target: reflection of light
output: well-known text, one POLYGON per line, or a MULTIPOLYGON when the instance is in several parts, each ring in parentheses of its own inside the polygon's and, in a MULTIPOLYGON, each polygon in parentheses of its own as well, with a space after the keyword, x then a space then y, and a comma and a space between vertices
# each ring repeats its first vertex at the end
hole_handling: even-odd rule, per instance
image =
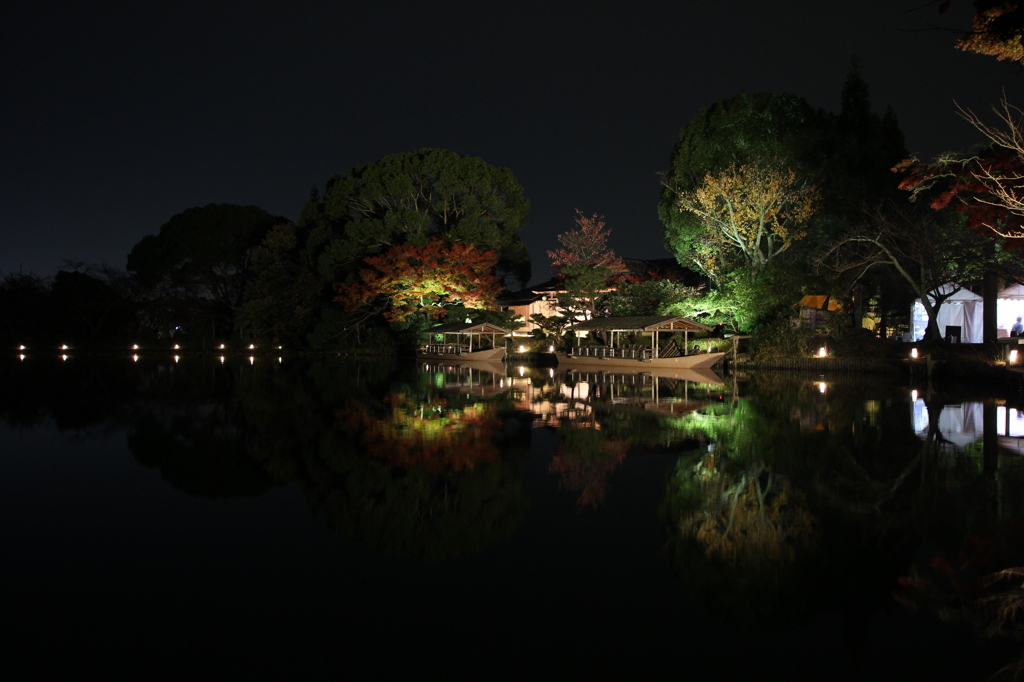
POLYGON ((254 356, 250 356, 249 359, 251 365, 253 365, 255 360, 254 356))
POLYGON ((505 383, 503 378, 499 382, 499 387, 503 388, 505 383))
POLYGON ((821 357, 825 357, 827 353, 827 351, 825 347, 821 347, 818 352, 818 356, 821 357))
POLYGON ((1009 354, 1009 362, 1014 364, 1017 360, 1018 352, 1017 350, 1011 350, 1009 354))
POLYGON ((518 369, 519 374, 521 377, 525 375, 526 368, 523 366, 519 366, 518 369))
POLYGON ((913 360, 918 358, 918 349, 916 348, 912 348, 911 351, 910 356, 913 360))
POLYGON ((136 354, 132 356, 133 362, 137 362, 139 358, 140 357, 136 354))
POLYGON ((826 394, 826 383, 824 382, 819 382, 818 385, 819 392, 822 394, 826 394))
POLYGON ((283 361, 283 358, 279 356, 278 360, 280 365, 283 361))
POLYGON ((67 360, 69 356, 67 355, 62 355, 61 357, 62 361, 66 361, 67 360))
POLYGON ((555 347, 554 345, 550 345, 549 348, 549 352, 553 353, 554 351, 555 353, 555 347))
POLYGON ((549 368, 549 377, 553 378, 554 376, 554 370, 553 368, 549 368))
POLYGON ((918 398, 918 392, 915 388, 911 393, 911 397, 913 402, 916 402, 918 398))
POLYGON ((520 353, 522 353, 526 352, 526 347, 522 345, 520 345, 518 349, 519 354, 520 353))
POLYGON ((225 356, 220 356, 219 359, 221 364, 224 364, 225 362, 225 356))
POLYGON ((174 355, 173 358, 175 363, 177 363, 179 362, 180 356, 176 355, 174 355))
POLYGON ((20 360, 24 361, 26 357, 26 355, 22 354, 20 354, 19 357, 20 360))

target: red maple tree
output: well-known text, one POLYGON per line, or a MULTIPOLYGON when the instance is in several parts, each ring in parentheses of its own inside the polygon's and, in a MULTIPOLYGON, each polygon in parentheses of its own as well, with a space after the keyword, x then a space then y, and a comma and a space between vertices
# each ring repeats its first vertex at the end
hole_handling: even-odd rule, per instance
POLYGON ((564 248, 546 252, 552 260, 552 266, 563 271, 569 268, 580 266, 590 268, 605 267, 609 269, 613 276, 625 274, 629 270, 624 262, 606 245, 611 230, 606 229, 604 219, 596 214, 589 218, 577 209, 575 219, 577 228, 559 235, 558 239, 564 248))
POLYGON ((339 294, 333 301, 343 303, 349 313, 371 305, 381 311, 386 320, 403 321, 413 314, 424 310, 433 319, 443 318, 447 313, 446 306, 459 305, 469 308, 485 308, 491 305, 501 290, 501 279, 493 273, 499 257, 494 251, 480 249, 470 244, 432 239, 422 246, 408 245, 395 246, 381 255, 364 258, 363 262, 370 267, 360 270, 357 281, 339 288, 339 294))

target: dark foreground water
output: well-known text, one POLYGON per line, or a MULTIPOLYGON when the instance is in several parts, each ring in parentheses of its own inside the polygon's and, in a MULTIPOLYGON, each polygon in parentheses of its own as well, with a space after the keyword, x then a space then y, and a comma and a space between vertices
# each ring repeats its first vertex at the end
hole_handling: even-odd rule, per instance
POLYGON ((231 358, 29 358, 0 360, 0 486, 4 665, 37 677, 73 673, 279 678, 410 676, 491 679, 558 674, 599 679, 669 675, 696 680, 982 680, 1017 660, 1021 643, 1009 635, 987 637, 999 613, 983 606, 985 574, 1024 563, 1024 470, 1016 444, 1024 429, 1014 407, 876 384, 687 376, 568 374, 540 370, 231 358))

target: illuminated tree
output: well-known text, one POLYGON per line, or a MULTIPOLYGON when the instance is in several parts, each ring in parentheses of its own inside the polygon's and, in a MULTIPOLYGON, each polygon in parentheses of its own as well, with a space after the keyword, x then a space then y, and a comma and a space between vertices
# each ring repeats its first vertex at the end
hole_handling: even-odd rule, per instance
POLYGON ((529 280, 529 254, 518 235, 525 226, 529 203, 510 169, 491 166, 481 159, 462 155, 447 150, 425 148, 418 151, 385 156, 373 163, 364 164, 328 181, 323 197, 314 192, 301 213, 300 226, 309 230, 306 248, 308 258, 329 281, 341 282, 359 265, 362 259, 401 245, 423 246, 432 238, 467 244, 496 253, 499 273, 524 283, 529 280))
POLYGON ((558 236, 558 240, 564 248, 546 252, 552 260, 552 267, 563 268, 579 266, 596 267, 606 267, 615 275, 621 275, 627 271, 626 264, 607 246, 607 240, 610 235, 610 229, 606 229, 604 219, 595 214, 589 218, 576 209, 576 228, 558 236))
POLYGON ((808 223, 819 207, 819 194, 816 188, 798 177, 794 171, 763 165, 743 165, 738 168, 734 166, 721 173, 706 173, 703 183, 694 191, 679 193, 678 210, 692 213, 700 220, 703 238, 694 250, 690 260, 712 278, 718 278, 725 269, 732 269, 738 259, 744 265, 760 269, 805 236, 808 223))
POLYGON ((614 316, 635 316, 681 314, 677 311, 698 298, 704 286, 690 286, 668 279, 653 279, 641 281, 624 283, 608 296, 607 303, 610 314, 614 316))
POLYGON ((956 46, 962 50, 993 56, 1000 60, 1024 62, 1024 8, 1016 0, 976 0, 974 4, 976 13, 973 22, 972 31, 966 36, 957 41, 956 46))
POLYGON ((558 297, 562 315, 566 320, 589 319, 599 314, 607 293, 623 281, 629 281, 628 268, 606 243, 611 230, 606 229, 604 219, 595 214, 589 218, 577 209, 575 219, 577 228, 557 236, 563 248, 547 252, 567 291, 558 297))
POLYGON ((467 308, 485 308, 492 305, 501 290, 501 281, 492 273, 499 257, 494 252, 477 248, 469 244, 456 243, 448 244, 439 239, 432 239, 423 246, 406 245, 393 247, 381 255, 364 258, 363 262, 370 267, 359 270, 357 281, 339 288, 339 294, 334 300, 344 304, 349 313, 370 306, 373 311, 380 311, 387 320, 400 323, 419 311, 436 320, 447 315, 447 306, 460 305, 467 308))
POLYGON ((829 283, 813 280, 805 265, 811 254, 823 244, 840 236, 849 224, 861 221, 862 206, 876 205, 898 193, 890 170, 906 153, 898 123, 891 109, 881 117, 872 111, 868 88, 854 59, 842 90, 840 114, 813 109, 805 100, 790 94, 766 93, 742 94, 710 104, 681 129, 663 183, 658 209, 664 225, 666 247, 681 265, 706 274, 711 269, 713 286, 700 300, 708 300, 710 321, 723 322, 738 330, 755 331, 775 317, 789 315, 794 293, 809 285, 822 294, 829 283), (812 188, 818 196, 812 216, 802 226, 786 227, 794 236, 806 231, 804 238, 778 241, 776 246, 758 248, 762 255, 776 254, 766 264, 744 244, 743 249, 710 240, 707 222, 700 212, 709 212, 696 201, 696 194, 710 178, 737 176, 743 168, 795 174, 794 188, 805 192, 803 208, 809 208, 812 188), (680 196, 689 196, 700 211, 680 210, 680 196), (787 272, 785 277, 768 272, 773 269, 787 272))
POLYGON ((967 230, 955 214, 919 211, 894 206, 887 210, 874 212, 870 221, 851 230, 849 234, 825 248, 815 259, 817 267, 833 273, 847 276, 850 285, 878 266, 892 268, 921 300, 929 319, 927 337, 937 339, 942 337, 936 321, 936 313, 941 304, 960 289, 961 283, 979 279, 999 262, 1004 253, 991 234, 974 230, 967 230))

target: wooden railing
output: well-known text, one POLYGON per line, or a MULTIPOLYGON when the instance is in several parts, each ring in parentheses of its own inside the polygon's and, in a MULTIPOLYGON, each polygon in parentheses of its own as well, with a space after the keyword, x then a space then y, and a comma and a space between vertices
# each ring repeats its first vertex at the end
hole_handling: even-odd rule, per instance
POLYGON ((471 352, 469 346, 464 344, 425 344, 423 347, 423 351, 427 353, 446 354, 463 354, 471 352))
POLYGON ((650 348, 625 347, 613 348, 606 346, 573 346, 568 349, 569 356, 582 357, 609 358, 616 358, 638 360, 651 359, 653 354, 650 348))

